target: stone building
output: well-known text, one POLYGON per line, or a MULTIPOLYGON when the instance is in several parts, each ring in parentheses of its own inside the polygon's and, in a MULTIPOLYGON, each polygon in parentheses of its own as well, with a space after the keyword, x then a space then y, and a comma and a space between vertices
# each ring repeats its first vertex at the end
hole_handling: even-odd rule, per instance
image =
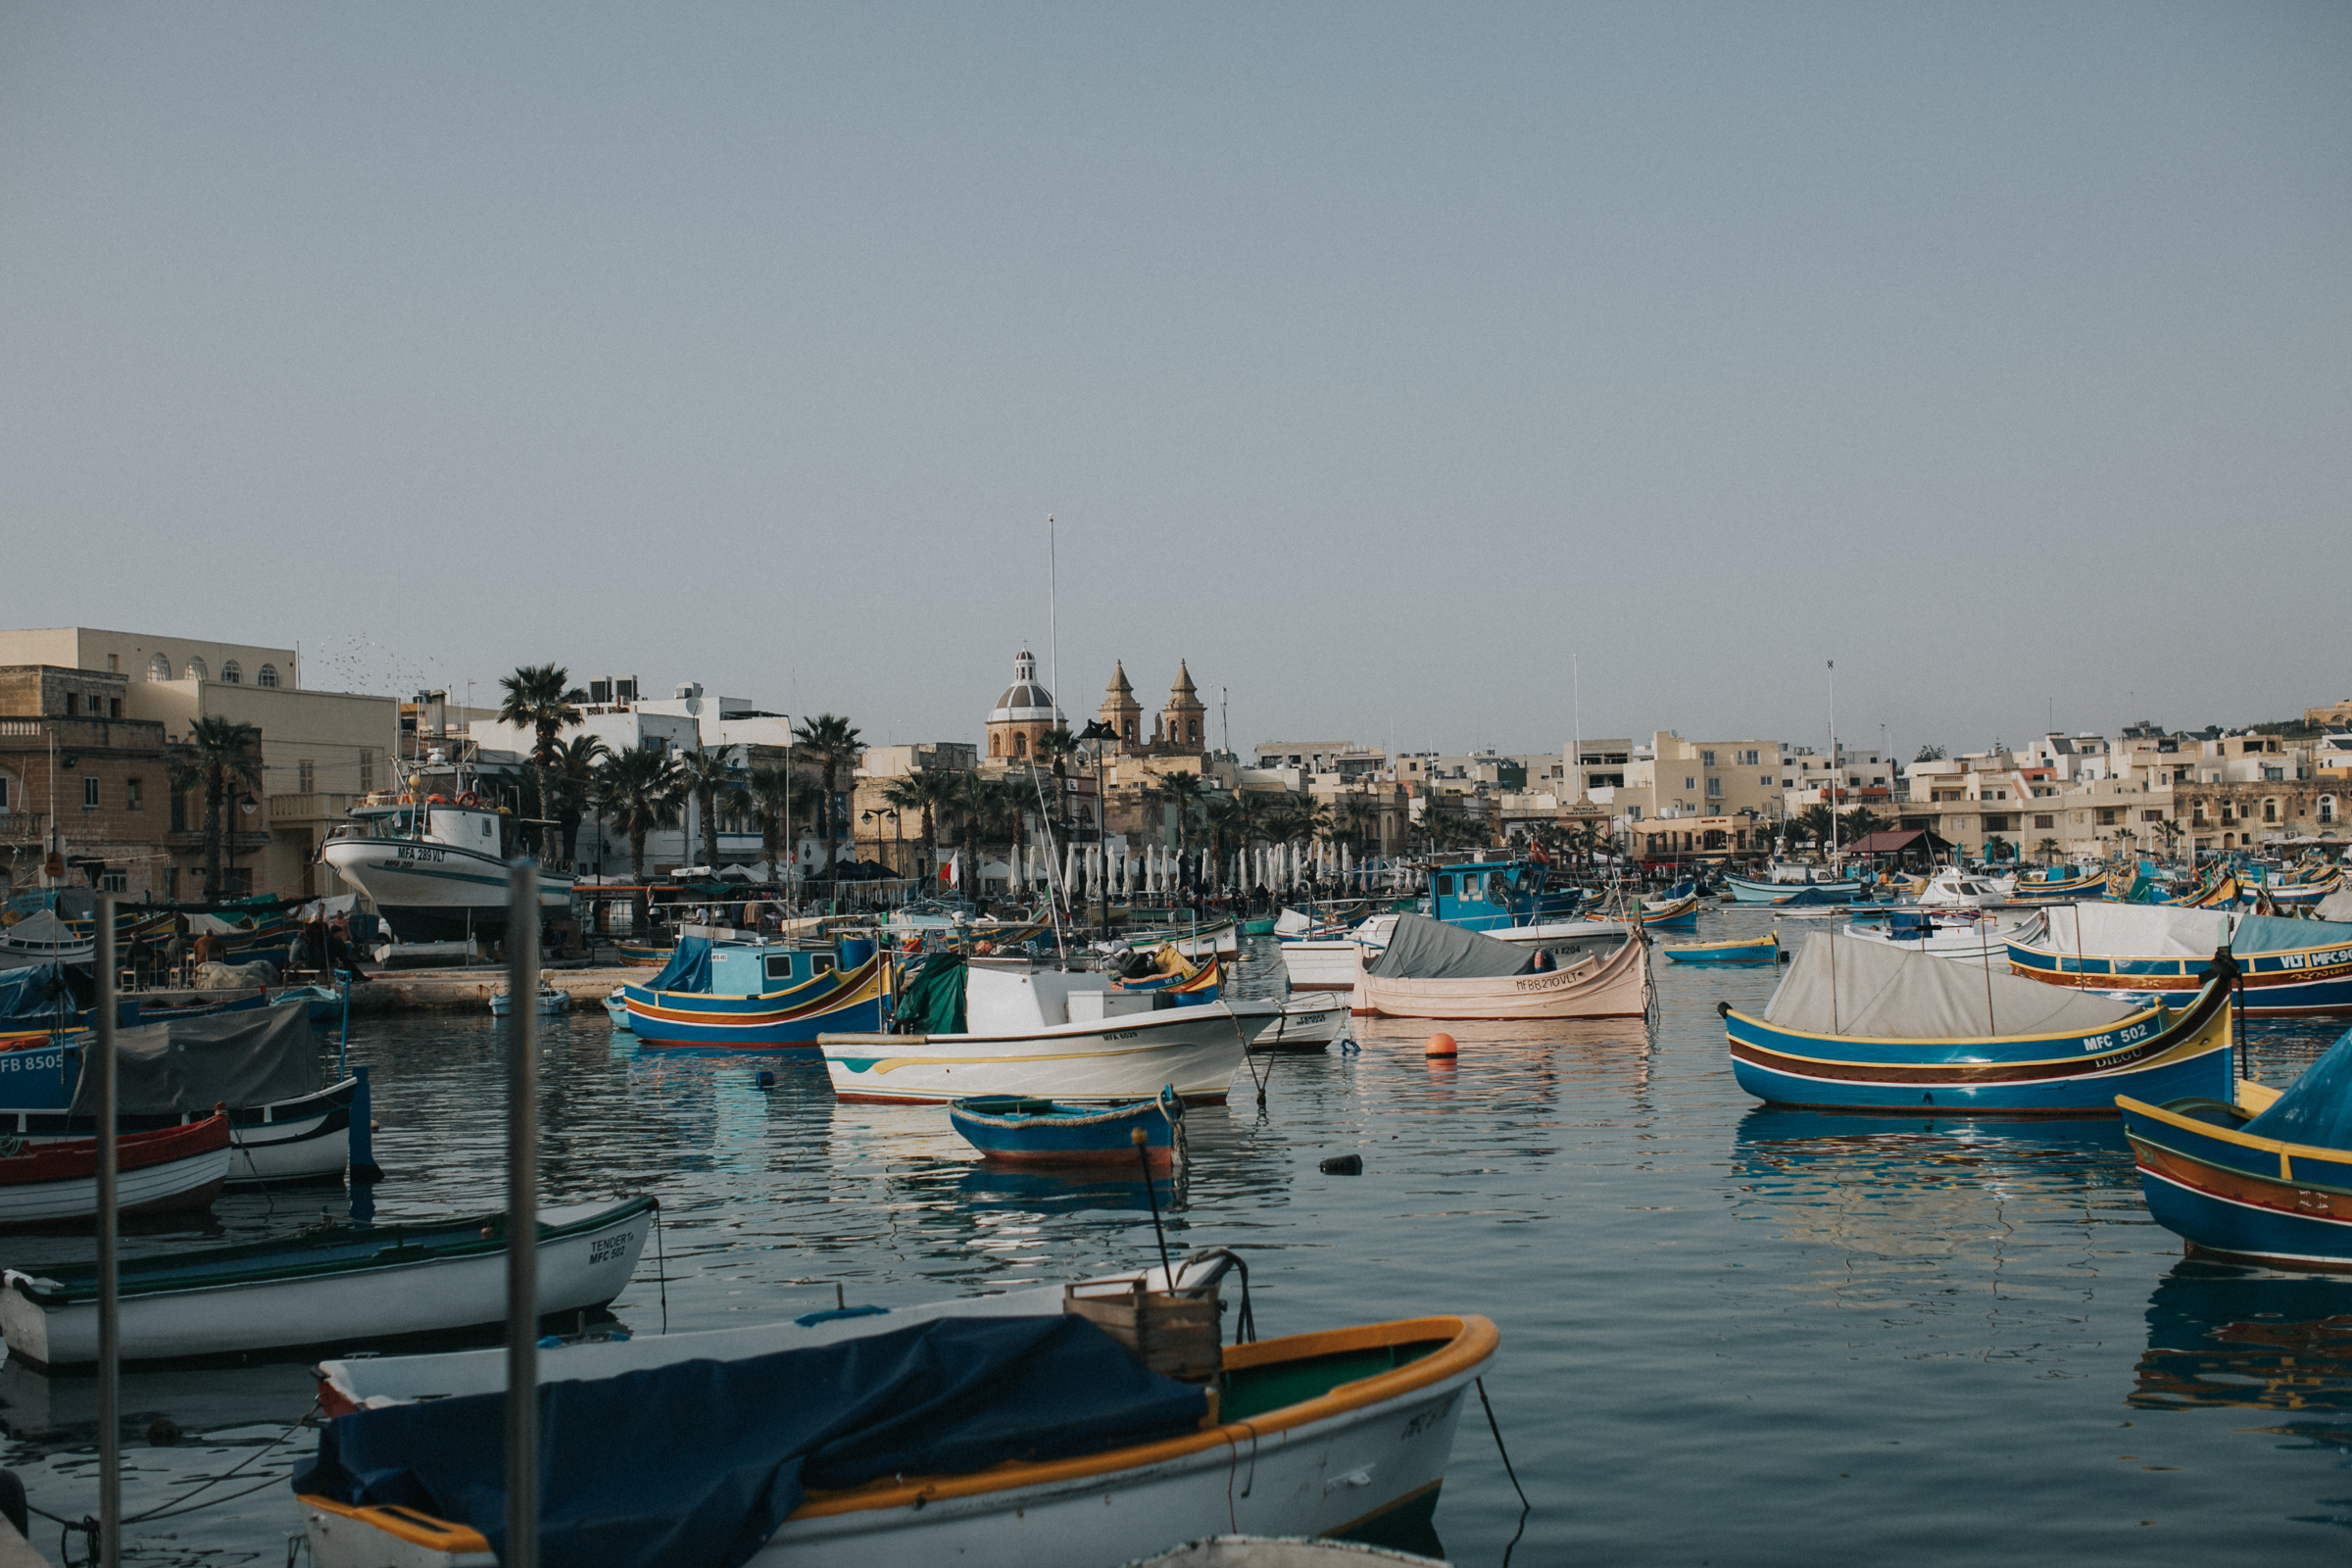
POLYGON ((1153 716, 1148 739, 1143 728, 1143 710, 1120 662, 1114 662, 1114 671, 1098 713, 1099 720, 1118 737, 1114 750, 1125 755, 1141 757, 1200 757, 1208 750, 1206 712, 1185 662, 1181 660, 1177 676, 1161 711, 1153 716))
MULTIPOLYGON (((50 884, 93 888, 133 896, 166 896, 172 840, 196 835, 174 831, 163 723, 124 716, 126 678, 121 674, 45 665, 0 666, 0 871, 12 892, 50 884)), ((267 835, 257 832, 236 839, 249 855, 259 850, 267 835)))

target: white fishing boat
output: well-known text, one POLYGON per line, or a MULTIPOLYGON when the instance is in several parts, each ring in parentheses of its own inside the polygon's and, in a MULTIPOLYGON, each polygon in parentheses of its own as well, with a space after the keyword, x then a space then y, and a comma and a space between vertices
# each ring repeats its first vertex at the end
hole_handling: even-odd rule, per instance
MULTIPOLYGON (((1198 1393, 1155 1381, 1153 1396, 1204 1412, 1195 1425, 1067 1457, 1017 1457, 938 1473, 884 1471, 861 1483, 808 1489, 746 1560, 769 1568, 818 1561, 839 1568, 917 1568, 947 1562, 993 1568, 1114 1564, 1223 1531, 1314 1538, 1422 1516, 1435 1507, 1466 1394, 1494 1357, 1499 1337, 1490 1320, 1465 1314, 1409 1319, 1218 1347, 1210 1314, 1207 1367, 1188 1376, 1198 1393)), ((818 1312, 794 1324, 553 1348, 538 1362, 542 1384, 563 1384, 567 1401, 620 1405, 624 1391, 661 1391, 688 1361, 699 1367, 692 1389, 760 1376, 758 1359, 903 1332, 1075 1334, 1085 1354, 1118 1357, 1116 1346, 1046 1320, 1074 1309, 1060 1286, 850 1317, 818 1312)), ((319 1389, 324 1409, 355 1424, 302 1480, 367 1495, 369 1477, 343 1467, 346 1443, 378 1456, 412 1431, 483 1428, 499 1417, 493 1396, 504 1392, 503 1354, 325 1363, 319 1389), (428 1409, 407 1418, 396 1407, 428 1399, 428 1409)), ((303 1489, 301 1499, 312 1556, 318 1568, 490 1568, 485 1515, 452 1518, 303 1489)), ((690 1465, 679 1502, 727 1532, 757 1501, 725 1498, 690 1465)), ((496 1489, 466 1487, 466 1460, 428 1456, 454 1515, 496 1506, 496 1489)), ((576 1508, 553 1523, 577 1542, 596 1525, 576 1508)), ((608 1434, 626 1454, 626 1428, 608 1434)))
POLYGON ((1252 1039, 1250 1049, 1254 1052, 1320 1052, 1337 1040, 1349 1015, 1347 998, 1326 993, 1298 997, 1284 1002, 1272 1024, 1252 1039))
POLYGON ((13 925, 0 926, 0 970, 48 963, 89 962, 95 954, 95 934, 77 933, 49 909, 36 909, 13 925))
POLYGON ((1923 908, 1960 908, 1979 909, 1998 907, 2007 904, 2010 887, 1991 879, 1965 872, 1957 867, 1946 866, 1938 870, 1918 889, 1914 901, 1923 908))
MULTIPOLYGON (((358 807, 319 850, 320 858, 372 902, 398 944, 492 940, 504 932, 508 907, 507 844, 498 810, 463 794, 453 803, 429 796, 423 804, 377 804, 358 807)), ((573 878, 538 871, 542 919, 567 908, 573 878)))
MULTIPOLYGON (((571 1006, 571 999, 568 993, 543 982, 535 997, 535 1011, 541 1015, 551 1015, 568 1012, 571 1006)), ((502 988, 492 992, 488 1000, 489 1009, 494 1016, 510 1016, 514 1009, 514 1000, 509 990, 502 988)))
POLYGON ((1279 1004, 1223 1002, 1178 1006, 1165 993, 1117 994, 1100 972, 973 964, 961 967, 965 1028, 960 1032, 894 1034, 820 1033, 816 1039, 838 1099, 865 1102, 942 1102, 982 1095, 1014 1095, 1081 1102, 1111 1102, 1152 1098, 1167 1084, 1190 1103, 1222 1103, 1251 1040, 1274 1022, 1279 1004))
POLYGON ((1976 918, 1933 920, 1926 929, 1898 932, 1891 927, 1858 924, 1846 928, 1843 934, 1864 941, 1980 967, 1989 967, 1997 973, 2008 973, 2008 942, 2035 940, 2044 928, 2037 913, 2009 921, 1989 914, 1976 918))
MULTIPOLYGON (((503 1326, 506 1308, 504 1215, 479 1215, 442 1222, 328 1230, 274 1241, 125 1259, 120 1266, 121 1353, 126 1362, 172 1360, 266 1350, 373 1348, 416 1337, 503 1326)), ((548 1317, 602 1306, 625 1289, 654 1217, 653 1199, 543 1207, 537 1248, 540 1310, 548 1317)), ((94 1363, 98 1353, 94 1265, 79 1264, 0 1273, 0 1329, 11 1356, 53 1370, 94 1363)))

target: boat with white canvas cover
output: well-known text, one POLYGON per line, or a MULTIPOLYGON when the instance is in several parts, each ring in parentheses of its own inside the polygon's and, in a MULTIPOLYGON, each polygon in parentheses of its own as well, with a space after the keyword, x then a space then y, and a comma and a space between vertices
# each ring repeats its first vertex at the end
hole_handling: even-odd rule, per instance
POLYGON ((1418 916, 1402 915, 1384 954, 1361 964, 1350 1004, 1355 1014, 1453 1020, 1584 1018, 1644 1015, 1649 1004, 1647 938, 1639 932, 1617 939, 1608 951, 1571 958, 1566 948, 1555 968, 1538 968, 1538 956, 1554 951, 1548 946, 1530 953, 1525 947, 1418 916))
MULTIPOLYGON (((1465 1395, 1499 1346, 1494 1324, 1474 1315, 1422 1317, 1223 1347, 1207 1312, 1207 1365, 1165 1377, 1052 1287, 898 1310, 814 1313, 793 1324, 556 1348, 540 1357, 542 1431, 552 1436, 540 1540, 551 1560, 596 1560, 626 1568, 675 1560, 715 1560, 727 1543, 758 1542, 744 1561, 778 1568, 804 1562, 881 1568, 954 1561, 989 1568, 1115 1563, 1220 1531, 1320 1537, 1427 1516, 1437 1500, 1465 1395), (937 1383, 933 1363, 950 1354, 970 1396, 912 1430, 866 1436, 838 1413, 858 1403, 886 1408, 888 1390, 937 1383), (796 1400, 758 1397, 770 1386, 811 1391, 796 1400)), ((315 1464, 295 1477, 314 1561, 321 1568, 489 1568, 505 1524, 495 1477, 473 1480, 503 1413, 503 1354, 323 1365, 320 1399, 330 1418, 315 1464)))
POLYGON ((946 1102, 981 1095, 1014 1095, 1095 1104, 1148 1099, 1169 1084, 1190 1103, 1222 1103, 1251 1040, 1275 1021, 1279 1004, 1222 1001, 1182 1007, 1164 994, 1113 992, 1102 972, 965 963, 954 955, 933 955, 905 987, 896 1017, 923 1032, 903 1034, 821 1033, 816 1039, 838 1099, 865 1102, 946 1102))
MULTIPOLYGON (((248 1352, 382 1346, 416 1338, 504 1326, 507 1250, 502 1213, 405 1225, 336 1228, 273 1241, 125 1259, 120 1273, 121 1354, 125 1362, 170 1361, 248 1352)), ((653 1199, 543 1207, 537 1245, 539 1308, 546 1317, 603 1306, 626 1288, 654 1218, 653 1199)), ((91 1364, 98 1358, 94 1264, 7 1271, 0 1275, 0 1327, 10 1355, 52 1371, 91 1364)))
MULTIPOLYGON (((373 804, 357 808, 319 850, 319 858, 370 900, 399 944, 497 939, 504 931, 508 915, 507 842, 498 810, 463 794, 453 803, 429 796, 422 804, 373 804)), ((540 916, 544 919, 568 907, 574 879, 539 870, 540 916)))

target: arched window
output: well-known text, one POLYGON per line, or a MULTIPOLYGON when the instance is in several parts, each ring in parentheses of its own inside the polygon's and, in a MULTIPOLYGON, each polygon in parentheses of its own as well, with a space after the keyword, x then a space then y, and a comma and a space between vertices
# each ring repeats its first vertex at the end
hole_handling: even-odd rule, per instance
POLYGON ((148 678, 153 681, 170 681, 172 677, 171 662, 167 655, 159 652, 150 659, 148 669, 148 678))
POLYGON ((201 680, 209 678, 209 671, 206 663, 200 657, 190 657, 185 666, 185 678, 201 680))
POLYGON ((2319 797, 2317 804, 2317 820, 2323 823, 2332 823, 2336 821, 2336 800, 2331 794, 2319 797))
POLYGON ((1014 739, 1014 751, 1013 756, 1017 759, 1025 759, 1028 755, 1028 741, 1025 733, 1017 734, 1014 739))
POLYGON ((257 685, 264 688, 276 688, 279 684, 278 673, 272 663, 264 662, 257 671, 257 685))
POLYGON ((220 673, 220 678, 224 683, 235 684, 241 683, 242 671, 238 662, 232 660, 224 662, 220 673))
POLYGON ((2278 802, 2274 798, 2264 800, 2263 820, 2267 823, 2275 823, 2278 821, 2278 802))

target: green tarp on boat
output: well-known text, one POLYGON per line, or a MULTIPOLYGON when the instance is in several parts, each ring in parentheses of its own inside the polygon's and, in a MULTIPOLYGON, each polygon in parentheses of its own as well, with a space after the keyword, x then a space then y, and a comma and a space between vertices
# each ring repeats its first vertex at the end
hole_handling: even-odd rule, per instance
POLYGON ((961 954, 942 953, 930 955, 912 977, 903 986, 893 1017, 906 1031, 923 1035, 967 1033, 965 996, 966 961, 961 954))

